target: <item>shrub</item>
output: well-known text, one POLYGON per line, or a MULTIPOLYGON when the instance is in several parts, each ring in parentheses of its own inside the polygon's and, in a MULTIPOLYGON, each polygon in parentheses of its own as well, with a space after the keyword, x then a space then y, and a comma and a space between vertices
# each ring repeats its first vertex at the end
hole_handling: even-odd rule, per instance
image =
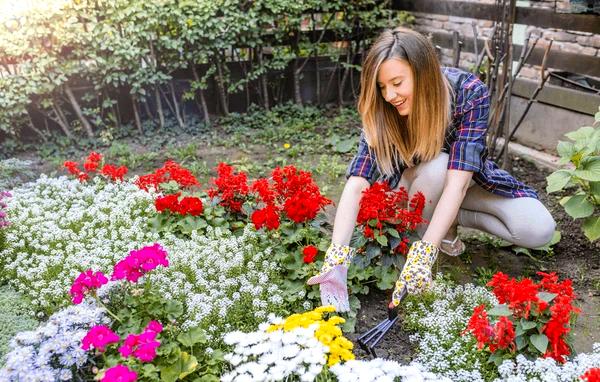
MULTIPOLYGON (((567 188, 572 189, 571 194, 562 198, 560 202, 568 214, 575 219, 583 219, 582 228, 585 235, 592 242, 600 238, 600 127, 585 126, 575 131, 565 134, 572 142, 560 141, 556 148, 561 158, 560 163, 564 165, 569 164, 575 168, 564 168, 556 171, 547 177, 548 184, 546 189, 548 193, 557 192, 567 188)), ((600 111, 595 114, 595 125, 600 125, 600 111)))

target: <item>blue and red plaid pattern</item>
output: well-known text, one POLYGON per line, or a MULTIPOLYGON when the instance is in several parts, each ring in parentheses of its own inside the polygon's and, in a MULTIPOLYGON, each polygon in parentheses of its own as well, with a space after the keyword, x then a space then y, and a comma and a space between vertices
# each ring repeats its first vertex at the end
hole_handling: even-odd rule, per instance
MULTIPOLYGON (((488 153, 486 143, 490 102, 487 87, 473 74, 454 68, 443 67, 442 71, 448 80, 454 92, 452 103, 452 118, 446 133, 444 146, 442 151, 449 154, 448 169, 473 171, 473 180, 483 188, 495 194, 511 198, 524 197, 538 198, 537 191, 517 180, 506 171, 501 169, 492 161, 487 159, 488 153)), ((382 175, 377 167, 375 154, 369 148, 363 133, 359 143, 358 151, 348 167, 346 177, 359 176, 367 179, 371 184, 377 181, 388 181, 391 187, 396 187, 405 167, 397 168, 393 175, 389 177, 382 175)))

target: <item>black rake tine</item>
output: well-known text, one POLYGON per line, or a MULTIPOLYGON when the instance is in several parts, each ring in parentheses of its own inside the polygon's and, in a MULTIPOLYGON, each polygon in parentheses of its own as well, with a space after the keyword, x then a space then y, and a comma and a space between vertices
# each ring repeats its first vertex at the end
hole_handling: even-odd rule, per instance
POLYGON ((382 330, 379 336, 374 340, 372 345, 370 347, 371 353, 372 353, 374 357, 376 357, 375 350, 375 348, 387 333, 393 326, 397 321, 399 318, 397 315, 394 319, 390 320, 386 327, 382 330))
POLYGON ((358 338, 358 342, 361 347, 365 352, 369 352, 368 345, 372 338, 374 338, 389 321, 390 320, 386 319, 381 322, 376 326, 365 333, 358 338))
MULTIPOLYGON (((393 308, 388 308, 388 319, 382 321, 375 327, 365 333, 358 338, 358 343, 364 351, 376 358, 375 348, 387 333, 399 319, 398 310, 400 305, 398 305, 393 308)), ((407 290, 405 287, 400 294, 400 300, 401 302, 407 294, 407 290)))

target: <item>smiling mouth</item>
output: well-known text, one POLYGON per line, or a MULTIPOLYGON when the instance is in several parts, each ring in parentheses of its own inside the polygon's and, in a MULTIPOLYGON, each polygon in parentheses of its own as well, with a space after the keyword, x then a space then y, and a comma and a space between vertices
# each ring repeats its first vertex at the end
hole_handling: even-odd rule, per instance
POLYGON ((406 98, 400 102, 395 103, 391 103, 396 107, 399 107, 403 105, 407 100, 406 98))

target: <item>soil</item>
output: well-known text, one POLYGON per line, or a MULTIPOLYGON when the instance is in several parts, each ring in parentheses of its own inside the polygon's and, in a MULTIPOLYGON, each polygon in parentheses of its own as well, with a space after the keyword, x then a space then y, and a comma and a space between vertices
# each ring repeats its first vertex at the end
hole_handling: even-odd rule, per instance
MULTIPOLYGON (((508 274, 514 277, 523 276, 534 276, 536 271, 557 272, 561 279, 572 278, 575 291, 578 296, 577 304, 583 310, 572 331, 575 352, 591 352, 593 343, 600 341, 600 242, 590 243, 582 233, 579 221, 575 221, 565 213, 558 201, 563 195, 549 195, 545 192, 546 178, 550 172, 520 158, 514 158, 511 173, 520 180, 533 187, 537 190, 541 200, 548 208, 557 222, 557 229, 561 231, 562 236, 561 241, 554 246, 553 254, 533 253, 532 257, 522 254, 517 254, 508 247, 497 247, 481 239, 481 234, 473 230, 460 230, 460 235, 467 244, 467 250, 465 254, 457 258, 442 255, 438 261, 438 270, 450 274, 459 283, 476 282, 477 268, 484 267, 494 269, 508 274)), ((359 348, 356 338, 360 335, 376 325, 387 317, 386 306, 390 299, 389 292, 378 291, 373 288, 369 294, 360 298, 362 306, 358 313, 356 333, 347 336, 355 343, 357 359, 369 359, 370 355, 359 348)), ((408 339, 409 334, 401 330, 401 326, 396 325, 384 338, 376 349, 378 356, 404 363, 410 362, 415 349, 408 339)))

